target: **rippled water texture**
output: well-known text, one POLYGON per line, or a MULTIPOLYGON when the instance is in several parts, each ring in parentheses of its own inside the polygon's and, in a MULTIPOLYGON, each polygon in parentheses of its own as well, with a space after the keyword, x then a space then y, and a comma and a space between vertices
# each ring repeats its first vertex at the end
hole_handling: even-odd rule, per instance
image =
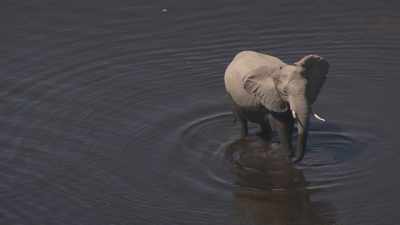
MULTIPOLYGON (((0 9, 0 225, 11 225, 128 225, 233 224, 282 225, 291 224, 320 225, 392 225, 400 223, 398 211, 400 163, 398 149, 386 141, 384 106, 395 105, 397 101, 389 101, 385 93, 384 80, 394 84, 399 82, 400 30, 399 4, 387 1, 311 1, 244 1, 234 0, 212 1, 67 1, 17 1, 3 0, 0 9), (328 80, 313 109, 328 119, 325 124, 312 119, 307 155, 300 164, 293 166, 278 156, 276 144, 263 142, 254 135, 245 140, 239 140, 239 125, 234 123, 223 85, 223 71, 236 52, 248 49, 267 52, 291 63, 308 54, 320 54, 332 64, 328 80)), ((251 134, 257 133, 257 126, 251 126, 251 134)))

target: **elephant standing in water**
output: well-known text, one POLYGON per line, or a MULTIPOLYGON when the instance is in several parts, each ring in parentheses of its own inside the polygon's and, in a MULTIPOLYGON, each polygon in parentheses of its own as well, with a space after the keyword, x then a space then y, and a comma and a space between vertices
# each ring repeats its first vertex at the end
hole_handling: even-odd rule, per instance
MULTIPOLYGON (((272 130, 270 124, 276 129, 283 149, 294 162, 300 161, 303 157, 306 144, 309 124, 309 117, 312 112, 311 106, 315 101, 326 79, 326 74, 328 73, 329 65, 327 61, 321 57, 316 55, 308 55, 293 64, 287 64, 275 57, 268 55, 252 51, 242 51, 236 55, 225 71, 225 87, 234 104, 234 112, 242 127, 241 132, 243 138, 248 135, 247 121, 260 124, 262 131, 267 137, 271 137, 272 130), (291 144, 291 139, 294 125, 296 125, 298 133, 296 149, 294 153, 291 144)), ((323 119, 314 114, 318 119, 323 119)))

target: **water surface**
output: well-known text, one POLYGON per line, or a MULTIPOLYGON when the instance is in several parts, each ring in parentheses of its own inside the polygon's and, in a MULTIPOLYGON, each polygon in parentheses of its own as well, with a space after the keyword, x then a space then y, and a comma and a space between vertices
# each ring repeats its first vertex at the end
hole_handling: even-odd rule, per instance
MULTIPOLYGON (((9 1, 2 1, 0 12, 0 175, 0 224, 98 225, 155 224, 171 225, 188 224, 286 224, 391 225, 399 223, 398 204, 400 182, 397 173, 400 169, 398 149, 387 143, 382 109, 389 104, 385 95, 384 79, 392 84, 399 82, 398 73, 400 22, 397 3, 386 1, 246 1, 232 0, 210 1, 9 1), (239 140, 239 125, 233 122, 223 84, 224 69, 235 54, 242 50, 256 50, 277 56, 290 64, 308 54, 320 54, 332 64, 328 79, 314 109, 327 119, 327 124, 312 120, 306 156, 299 165, 294 166, 266 155, 272 148, 269 143, 260 143, 258 139, 239 140)), ((251 134, 258 130, 252 126, 251 134)))

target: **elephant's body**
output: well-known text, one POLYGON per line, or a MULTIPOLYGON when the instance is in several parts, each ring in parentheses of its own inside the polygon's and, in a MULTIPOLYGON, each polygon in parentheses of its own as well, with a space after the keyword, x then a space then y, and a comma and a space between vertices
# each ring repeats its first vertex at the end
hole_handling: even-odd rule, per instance
POLYGON ((267 134, 267 138, 271 136, 271 128, 270 123, 278 132, 282 147, 286 150, 289 156, 293 156, 291 138, 294 124, 296 123, 298 130, 298 136, 297 147, 294 161, 298 161, 302 159, 307 136, 309 115, 311 111, 311 105, 315 100, 325 80, 329 65, 323 58, 315 55, 309 55, 294 64, 286 64, 276 57, 252 51, 242 51, 236 55, 226 69, 224 78, 226 90, 233 101, 234 107, 234 112, 236 116, 242 124, 242 136, 244 137, 248 135, 247 121, 258 123, 261 127, 262 131, 267 134))
POLYGON ((261 102, 243 88, 243 82, 250 74, 251 76, 251 71, 254 71, 265 66, 270 66, 272 65, 277 67, 285 65, 280 59, 275 57, 259 53, 252 51, 242 51, 236 55, 232 61, 228 66, 225 72, 225 78, 224 76, 225 86, 227 91, 236 105, 240 107, 249 109, 251 111, 255 111, 253 109, 258 109, 261 102))
POLYGON ((271 112, 271 111, 260 105, 255 107, 251 107, 247 106, 243 107, 234 103, 234 111, 239 115, 245 119, 251 122, 260 124, 261 126, 266 125, 268 125, 268 116, 271 112))

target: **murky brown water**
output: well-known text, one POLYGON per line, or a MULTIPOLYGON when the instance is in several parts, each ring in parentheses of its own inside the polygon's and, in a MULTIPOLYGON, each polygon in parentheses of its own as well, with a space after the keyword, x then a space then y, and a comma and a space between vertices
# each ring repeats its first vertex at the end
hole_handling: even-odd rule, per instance
POLYGON ((384 129, 385 81, 399 82, 400 30, 399 3, 383 1, 250 1, 228 0, 208 2, 204 1, 75 1, 5 1, 0 7, 0 125, 0 225, 57 225, 127 225, 231 224, 384 225, 398 224, 399 182, 397 173, 400 169, 398 148, 386 143, 384 129), (329 121, 323 124, 313 119, 305 160, 295 167, 273 156, 274 147, 255 139, 239 140, 239 125, 232 122, 230 103, 225 94, 223 79, 224 70, 235 53, 247 49, 268 52, 292 63, 306 54, 315 53, 327 58, 331 65, 329 78, 314 108, 329 121))

